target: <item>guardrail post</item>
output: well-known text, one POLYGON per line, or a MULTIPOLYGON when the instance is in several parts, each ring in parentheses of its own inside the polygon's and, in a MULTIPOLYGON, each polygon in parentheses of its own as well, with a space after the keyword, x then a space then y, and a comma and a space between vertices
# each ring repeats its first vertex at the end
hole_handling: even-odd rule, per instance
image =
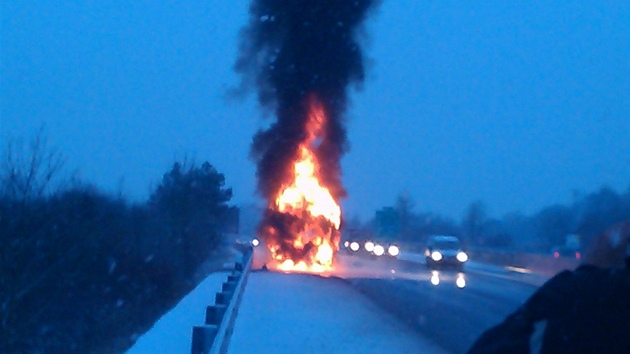
POLYGON ((224 315, 226 311, 227 306, 223 305, 214 305, 212 306, 207 306, 206 310, 206 314, 205 323, 208 325, 220 325, 224 315))
POLYGON ((229 292, 234 293, 235 290, 237 286, 237 282, 231 282, 229 281, 222 284, 222 292, 229 292))
POLYGON ((251 248, 242 254, 242 262, 236 262, 232 273, 228 275, 226 282, 222 284, 221 292, 215 293, 215 305, 206 307, 205 326, 193 326, 193 332, 191 350, 192 354, 226 354, 227 350, 232 333, 234 324, 245 286, 251 267, 253 252, 251 248))
POLYGON ((229 305, 229 303, 232 297, 233 293, 234 292, 227 292, 223 291, 219 293, 216 293, 215 298, 215 303, 221 305, 229 305))
POLYGON ((218 332, 218 326, 214 325, 208 325, 204 326, 194 326, 193 329, 192 337, 191 354, 205 354, 209 353, 212 347, 214 339, 218 332))

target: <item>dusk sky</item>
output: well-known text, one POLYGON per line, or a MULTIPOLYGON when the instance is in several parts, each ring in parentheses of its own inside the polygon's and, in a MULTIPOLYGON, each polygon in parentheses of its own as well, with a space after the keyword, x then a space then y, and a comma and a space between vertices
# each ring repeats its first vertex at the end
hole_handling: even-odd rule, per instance
MULTIPOLYGON (((530 214, 549 204, 570 202, 572 191, 592 192, 606 185, 621 193, 630 187, 630 1, 447 1, 385 0, 367 21, 363 50, 368 59, 367 77, 361 89, 353 91, 346 121, 352 150, 342 160, 344 183, 349 195, 343 204, 344 214, 369 218, 381 207, 393 204, 397 195, 406 191, 416 203, 416 211, 433 211, 459 219, 471 201, 482 200, 493 217, 517 210, 530 214)), ((233 189, 236 205, 257 201, 254 163, 248 158, 251 140, 256 131, 267 124, 253 94, 243 99, 228 99, 227 91, 240 82, 233 69, 239 42, 239 29, 247 23, 248 1, 3 1, 1 11, 1 98, 0 139, 30 138, 44 125, 50 145, 57 147, 67 159, 66 171, 78 170, 80 177, 114 193, 120 188, 132 200, 143 200, 175 161, 187 157, 213 164, 233 189)))

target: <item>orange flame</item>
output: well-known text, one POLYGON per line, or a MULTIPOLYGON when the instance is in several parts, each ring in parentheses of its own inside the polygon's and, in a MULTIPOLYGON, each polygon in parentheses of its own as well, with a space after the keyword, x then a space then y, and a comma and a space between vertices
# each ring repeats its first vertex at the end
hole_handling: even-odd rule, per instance
MULTIPOLYGON (((339 205, 333 197, 329 189, 322 185, 319 175, 320 166, 314 150, 323 137, 323 128, 326 123, 326 116, 323 108, 316 100, 312 100, 308 121, 306 129, 308 134, 304 142, 300 145, 297 157, 293 164, 292 179, 281 188, 271 208, 283 214, 287 214, 298 219, 300 227, 293 229, 293 240, 289 246, 297 252, 282 252, 280 245, 273 243, 274 237, 268 245, 273 257, 276 261, 279 269, 284 271, 321 272, 332 269, 334 254, 339 247, 339 231, 341 220, 341 210, 339 205), (299 260, 290 254, 300 254, 299 260)), ((271 234, 275 234, 276 230, 272 227, 267 231, 271 234)))

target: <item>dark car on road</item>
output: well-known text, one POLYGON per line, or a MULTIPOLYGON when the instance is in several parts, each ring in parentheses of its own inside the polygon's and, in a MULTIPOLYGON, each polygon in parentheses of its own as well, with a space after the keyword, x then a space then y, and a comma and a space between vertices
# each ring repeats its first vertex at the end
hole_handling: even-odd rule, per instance
POLYGON ((454 236, 447 236, 438 235, 430 237, 425 252, 426 263, 429 268, 434 269, 442 269, 451 268, 459 271, 463 271, 464 265, 468 260, 468 256, 462 247, 460 240, 454 236))

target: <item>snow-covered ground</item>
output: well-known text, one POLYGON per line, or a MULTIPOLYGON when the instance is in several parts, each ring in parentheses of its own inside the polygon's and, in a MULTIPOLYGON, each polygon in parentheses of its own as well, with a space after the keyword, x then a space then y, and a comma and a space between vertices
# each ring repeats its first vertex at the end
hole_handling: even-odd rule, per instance
MULTIPOLYGON (((255 272, 250 274, 229 348, 229 354, 254 353, 405 353, 444 353, 442 349, 417 334, 372 303, 343 280, 333 277, 328 278, 312 275, 269 272, 255 272)), ((203 324, 206 306, 213 304, 215 294, 226 277, 226 273, 213 273, 174 308, 160 319, 151 330, 144 334, 127 353, 132 354, 167 353, 190 353, 192 326, 203 324)))
POLYGON ((135 345, 126 352, 128 354, 185 353, 190 353, 191 347, 192 327, 204 324, 206 306, 214 304, 215 293, 220 292, 222 283, 227 280, 227 273, 221 272, 212 273, 191 292, 179 302, 177 306, 160 318, 149 331, 139 338, 135 345))
MULTIPOLYGON (((401 277, 411 279, 421 277, 423 273, 394 270, 390 263, 340 254, 338 258, 336 270, 325 276, 256 271, 250 274, 229 348, 230 354, 251 353, 355 353, 439 353, 444 351, 431 342, 423 338, 366 298, 345 281, 336 277, 351 278, 380 278, 401 277)), ((143 335, 127 353, 132 354, 167 353, 190 353, 192 326, 203 325, 206 306, 213 304, 215 293, 220 291, 222 282, 226 280, 227 273, 213 273, 175 307, 161 318, 150 331, 143 335)), ((495 277, 504 277, 525 282, 529 281, 544 282, 534 274, 523 273, 502 267, 470 262, 467 269, 479 273, 488 273, 495 277)), ((399 258, 422 263, 424 255, 401 253, 399 258)))
POLYGON ((420 337, 414 332, 371 302, 340 278, 326 278, 314 275, 276 273, 272 272, 251 273, 244 295, 229 349, 229 354, 256 353, 405 353, 443 353, 444 351, 432 343, 420 337))

